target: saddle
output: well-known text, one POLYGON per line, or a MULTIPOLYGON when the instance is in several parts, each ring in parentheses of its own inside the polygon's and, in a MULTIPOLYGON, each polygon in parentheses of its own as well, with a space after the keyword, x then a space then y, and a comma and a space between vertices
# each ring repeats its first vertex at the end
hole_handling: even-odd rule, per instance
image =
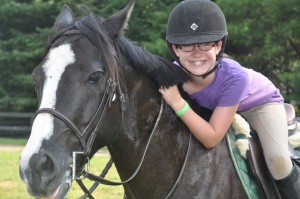
MULTIPOLYGON (((274 181, 267 167, 262 150, 261 144, 255 131, 251 131, 251 137, 248 138, 249 144, 249 149, 246 153, 247 160, 250 171, 252 175, 257 181, 259 188, 265 199, 281 199, 281 197, 274 181)), ((297 131, 297 123, 295 113, 293 106, 289 104, 285 104, 285 108, 287 116, 287 120, 289 135, 291 135, 297 131)), ((291 160, 299 166, 300 166, 299 157, 292 147, 290 147, 291 160)))

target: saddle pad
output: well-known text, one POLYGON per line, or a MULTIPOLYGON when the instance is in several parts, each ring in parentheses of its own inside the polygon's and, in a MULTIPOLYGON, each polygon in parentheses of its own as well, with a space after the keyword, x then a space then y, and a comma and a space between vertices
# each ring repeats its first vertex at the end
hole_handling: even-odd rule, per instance
POLYGON ((233 132, 232 128, 230 128, 226 134, 226 138, 229 151, 236 170, 248 198, 251 199, 258 199, 262 198, 260 194, 260 190, 255 178, 251 176, 251 174, 249 170, 248 171, 248 167, 246 159, 241 156, 236 141, 237 140, 233 132))

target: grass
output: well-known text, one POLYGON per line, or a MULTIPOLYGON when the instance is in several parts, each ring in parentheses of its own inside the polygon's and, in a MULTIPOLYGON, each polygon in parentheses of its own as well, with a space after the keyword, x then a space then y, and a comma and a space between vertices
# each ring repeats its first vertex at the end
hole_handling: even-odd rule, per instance
MULTIPOLYGON (((18 149, 14 150, 0 150, 1 169, 0 170, 0 199, 29 199, 33 198, 27 194, 26 187, 22 180, 20 179, 19 174, 18 168, 19 164, 19 157, 22 149, 18 149)), ((93 194, 94 198, 115 199, 119 199, 123 198, 123 186, 115 186, 99 185, 93 194)), ((91 172, 97 175, 101 173, 102 170, 105 166, 109 158, 107 155, 103 156, 96 155, 91 161, 91 172)), ((72 188, 68 196, 69 199, 78 198, 82 196, 83 192, 77 184, 78 183, 74 182, 72 188)), ((27 141, 23 139, 18 140, 12 139, 6 139, 0 138, 0 145, 12 145, 16 144, 19 145, 23 145, 27 141)), ((107 175, 107 179, 115 181, 119 181, 120 180, 116 171, 115 167, 112 167, 107 175)), ((87 180, 83 180, 87 187, 89 187, 94 183, 87 180)))
POLYGON ((25 143, 26 145, 27 139, 23 138, 0 138, 0 145, 23 145, 24 147, 25 143))

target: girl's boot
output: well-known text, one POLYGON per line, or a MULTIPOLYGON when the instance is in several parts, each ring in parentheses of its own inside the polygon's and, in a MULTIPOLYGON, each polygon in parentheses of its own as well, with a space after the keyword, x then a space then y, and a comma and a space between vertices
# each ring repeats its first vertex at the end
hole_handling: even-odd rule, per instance
POLYGON ((300 173, 299 168, 295 165, 294 164, 292 171, 288 176, 283 179, 279 180, 275 180, 277 187, 282 198, 283 199, 300 199, 300 173))

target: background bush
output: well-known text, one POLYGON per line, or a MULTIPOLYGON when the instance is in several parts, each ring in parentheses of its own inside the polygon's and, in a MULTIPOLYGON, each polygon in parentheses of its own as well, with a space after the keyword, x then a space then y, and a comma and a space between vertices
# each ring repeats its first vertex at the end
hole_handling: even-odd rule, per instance
MULTIPOLYGON (((243 65, 255 69, 270 78, 281 91, 287 101, 299 107, 300 91, 299 87, 300 77, 300 36, 300 0, 291 0, 216 0, 216 2, 223 10, 227 19, 229 35, 226 52, 233 57, 243 65)), ((76 1, 58 0, 0 0, 0 73, 0 111, 34 111, 36 107, 34 88, 31 78, 31 72, 42 60, 44 56, 44 48, 52 26, 63 5, 68 4, 78 15, 83 7, 91 9, 97 14, 107 17, 125 6, 130 1, 118 0, 80 0, 76 1)), ((136 0, 136 4, 129 24, 129 28, 126 34, 129 39, 136 41, 155 54, 171 59, 165 41, 165 34, 168 15, 179 0, 136 0)))

